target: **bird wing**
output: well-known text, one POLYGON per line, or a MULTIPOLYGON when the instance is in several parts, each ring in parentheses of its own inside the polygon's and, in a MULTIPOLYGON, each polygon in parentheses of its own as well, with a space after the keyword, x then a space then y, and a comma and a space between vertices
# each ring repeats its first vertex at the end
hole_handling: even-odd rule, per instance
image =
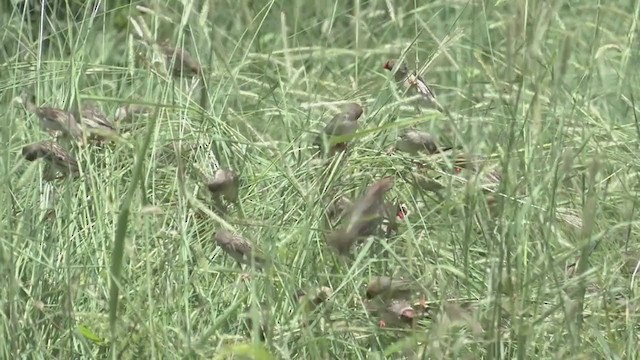
POLYGON ((107 118, 106 115, 99 110, 95 109, 87 108, 88 109, 83 109, 81 113, 82 117, 82 121, 87 127, 95 129, 105 128, 111 130, 115 130, 115 128, 107 118))
POLYGON ((347 113, 341 113, 334 116, 327 124, 322 131, 316 138, 314 141, 314 145, 321 146, 323 143, 323 137, 327 137, 330 142, 330 137, 334 137, 353 134, 357 129, 357 122, 351 120, 351 115, 347 113))
POLYGON ((436 98, 436 96, 434 92, 427 84, 421 76, 417 75, 413 75, 411 80, 414 85, 419 93, 426 99, 430 101, 434 101, 436 98))
POLYGON ((75 121, 72 114, 62 110, 53 108, 43 107, 36 110, 36 115, 39 117, 61 125, 67 125, 75 121))

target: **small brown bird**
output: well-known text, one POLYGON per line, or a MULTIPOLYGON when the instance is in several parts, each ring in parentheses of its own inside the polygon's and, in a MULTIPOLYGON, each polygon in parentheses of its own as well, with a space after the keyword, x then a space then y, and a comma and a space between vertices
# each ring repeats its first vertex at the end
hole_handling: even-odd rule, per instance
POLYGON ((385 204, 384 198, 386 194, 394 185, 394 179, 389 176, 377 181, 368 188, 364 196, 355 201, 353 209, 347 219, 346 232, 354 232, 362 236, 370 235, 381 222, 385 204))
POLYGON ((302 289, 298 290, 296 294, 298 304, 306 307, 306 310, 310 311, 314 309, 319 305, 327 301, 333 295, 333 291, 330 287, 323 286, 311 292, 308 292, 302 289))
POLYGON ((363 108, 358 104, 354 103, 350 103, 345 106, 344 111, 335 115, 326 125, 321 132, 316 138, 313 143, 314 146, 317 146, 324 151, 326 149, 332 151, 346 146, 346 142, 337 142, 339 137, 354 135, 358 128, 358 123, 357 121, 361 116, 363 112, 363 108))
POLYGON ((234 171, 225 169, 217 169, 213 178, 207 185, 210 192, 225 199, 230 202, 236 202, 239 194, 239 177, 234 171))
POLYGON ((427 132, 413 128, 409 128, 398 138, 395 145, 392 149, 414 155, 421 152, 431 155, 440 152, 450 150, 452 147, 441 147, 438 143, 437 137, 427 132))
POLYGON ((38 107, 35 103, 35 95, 23 93, 17 101, 23 104, 28 112, 34 113, 39 119, 43 129, 56 133, 60 133, 80 140, 83 136, 83 132, 82 129, 76 120, 72 113, 60 109, 49 107, 38 107))
POLYGON ((383 218, 385 202, 384 198, 386 193, 393 187, 394 181, 392 177, 386 177, 369 186, 366 192, 362 197, 355 201, 353 206, 346 218, 346 223, 340 228, 336 230, 328 236, 327 240, 328 244, 334 247, 339 253, 343 254, 347 253, 359 237, 367 236, 373 234, 381 224, 383 218))
POLYGON ((422 77, 416 74, 415 71, 410 70, 406 62, 398 63, 397 59, 389 59, 384 65, 384 69, 390 71, 394 71, 394 78, 396 82, 404 87, 405 91, 409 91, 413 93, 418 93, 427 105, 435 105, 437 104, 435 92, 426 84, 422 77))
POLYGON ((374 302, 367 302, 366 307, 367 311, 372 315, 381 318, 378 322, 379 327, 387 327, 388 325, 397 326, 412 324, 416 316, 416 311, 408 301, 403 299, 395 300, 387 302, 382 302, 378 301, 374 302))
POLYGON ((464 153, 458 153, 453 161, 455 174, 459 175, 462 171, 466 169, 481 176, 483 181, 480 186, 487 190, 495 190, 502 180, 502 174, 497 164, 493 164, 481 156, 464 153))
POLYGON ((80 113, 81 115, 81 122, 89 134, 95 134, 97 138, 101 139, 111 137, 117 134, 115 126, 108 120, 106 114, 93 102, 85 101, 82 109, 80 113))
POLYGON ((57 143, 53 141, 44 141, 28 145, 27 145, 22 148, 22 156, 28 161, 34 161, 38 159, 44 159, 52 171, 51 176, 47 179, 51 180, 57 178, 61 178, 71 174, 74 177, 79 175, 79 170, 77 162, 74 157, 57 143), (56 172, 61 173, 60 177, 55 175, 56 172))
POLYGON ((399 279, 392 279, 391 277, 383 276, 376 277, 372 277, 368 285, 366 292, 366 299, 372 299, 376 297, 380 297, 385 300, 398 299, 405 299, 409 298, 414 290, 415 284, 409 280, 399 279))
POLYGON ((137 116, 147 116, 152 113, 152 109, 146 106, 137 104, 127 104, 122 106, 121 106, 116 110, 115 117, 115 121, 119 122, 127 120, 127 121, 131 120, 137 116))
POLYGON ((218 246, 240 264, 251 265, 253 261, 257 268, 263 268, 266 262, 265 258, 259 251, 254 248, 250 242, 241 236, 230 232, 221 228, 214 234, 214 239, 218 246))
POLYGON ((169 45, 167 41, 159 45, 159 46, 166 60, 167 68, 172 69, 173 75, 177 77, 186 76, 188 77, 200 74, 202 70, 201 66, 191 55, 191 54, 181 47, 174 47, 169 45))
POLYGON ((416 312, 408 301, 404 300, 393 300, 386 309, 386 311, 382 318, 381 322, 379 323, 381 327, 386 327, 388 323, 394 324, 397 322, 409 324, 412 324, 416 316, 416 312))

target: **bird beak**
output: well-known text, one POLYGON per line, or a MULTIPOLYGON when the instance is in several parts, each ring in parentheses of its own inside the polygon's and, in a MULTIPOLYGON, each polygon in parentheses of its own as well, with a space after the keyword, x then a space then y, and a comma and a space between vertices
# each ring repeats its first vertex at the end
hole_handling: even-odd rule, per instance
POLYGON ((392 69, 389 62, 388 61, 384 64, 383 68, 387 70, 391 71, 392 69))
POLYGON ((401 318, 406 321, 412 321, 415 317, 415 312, 412 308, 408 308, 408 309, 403 310, 401 314, 400 315, 401 318))
POLYGON ((398 213, 397 211, 396 217, 401 221, 405 219, 405 217, 409 215, 409 211, 408 207, 404 204, 400 204, 398 208, 398 213))

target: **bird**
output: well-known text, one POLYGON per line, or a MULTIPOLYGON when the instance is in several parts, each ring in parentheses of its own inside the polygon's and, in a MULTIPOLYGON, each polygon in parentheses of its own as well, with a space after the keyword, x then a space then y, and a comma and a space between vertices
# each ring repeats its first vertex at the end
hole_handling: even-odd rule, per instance
POLYGON ((366 291, 366 299, 372 299, 378 297, 386 300, 395 299, 405 299, 411 296, 415 284, 411 281, 403 279, 396 279, 386 276, 376 276, 371 278, 366 291))
POLYGON ((369 186, 365 194, 355 202, 353 208, 348 217, 346 228, 347 232, 354 232, 360 235, 370 235, 373 228, 381 222, 382 218, 382 214, 385 204, 384 198, 386 193, 393 187, 394 183, 393 177, 386 177, 377 181, 369 186))
POLYGON ((119 122, 127 120, 131 120, 137 116, 146 116, 151 114, 152 110, 148 107, 143 105, 135 104, 125 104, 125 105, 118 107, 115 114, 115 121, 119 122))
POLYGON ((51 175, 55 177, 55 172, 58 172, 62 175, 58 177, 64 177, 68 175, 77 176, 79 175, 79 168, 76 159, 68 152, 57 143, 53 141, 43 141, 27 145, 22 148, 22 156, 28 161, 34 161, 38 159, 44 159, 53 171, 51 175))
POLYGON ((250 265, 253 263, 258 268, 263 268, 266 263, 264 256, 259 251, 255 249, 249 241, 239 235, 223 229, 219 229, 214 236, 214 240, 220 248, 240 264, 250 265))
MULTIPOLYGON (((404 204, 400 204, 390 201, 386 201, 381 213, 383 219, 381 229, 387 234, 396 229, 399 222, 401 222, 409 214, 408 207, 404 204)), ((325 212, 329 224, 333 224, 343 218, 353 207, 353 201, 345 196, 338 196, 331 201, 327 207, 325 212)))
POLYGON ((425 104, 430 106, 435 105, 437 106, 436 94, 429 86, 422 77, 418 75, 415 71, 410 70, 406 62, 399 62, 395 59, 390 59, 383 66, 385 70, 392 71, 394 72, 394 78, 396 82, 404 87, 405 91, 409 91, 413 94, 418 93, 423 100, 425 104))
POLYGON ((64 110, 51 107, 38 107, 35 103, 35 95, 31 94, 23 93, 20 97, 15 99, 25 107, 26 111, 33 113, 39 118, 41 127, 45 130, 52 132, 55 134, 60 133, 78 139, 83 138, 83 130, 72 113, 64 110))
POLYGON ((325 126, 319 135, 315 139, 313 143, 314 146, 318 146, 321 150, 331 151, 345 147, 346 142, 337 140, 341 137, 346 137, 355 134, 358 128, 358 120, 361 116, 363 112, 363 108, 358 103, 350 103, 345 106, 343 111, 335 115, 325 126))
POLYGON ((198 150, 202 149, 201 145, 197 143, 185 142, 180 142, 173 140, 159 147, 156 156, 156 160, 160 163, 165 164, 179 164, 178 159, 186 163, 192 160, 198 150))
POLYGON ((399 136, 395 144, 388 153, 391 153, 396 150, 407 153, 411 155, 415 155, 419 153, 424 153, 430 155, 440 152, 443 152, 452 149, 451 147, 442 147, 438 144, 438 140, 436 136, 432 134, 412 127, 408 129, 399 136))
POLYGON ((84 102, 82 110, 80 111, 81 119, 81 123, 89 134, 94 134, 99 139, 103 139, 106 137, 111 137, 118 133, 115 127, 100 108, 93 102, 84 102))
POLYGON ((346 218, 345 224, 328 235, 327 239, 327 243, 334 248, 341 254, 346 254, 357 240, 360 237, 371 235, 381 223, 383 218, 385 202, 384 198, 386 193, 393 187, 394 181, 392 177, 384 177, 368 187, 364 195, 354 202, 352 208, 346 218))
POLYGON ((379 323, 381 327, 386 327, 388 323, 394 324, 399 323, 412 324, 416 316, 416 312, 410 303, 406 300, 402 299, 403 300, 393 300, 386 308, 380 323, 379 323))
POLYGON ((236 202, 239 194, 239 177, 235 171, 226 169, 217 169, 212 179, 207 183, 207 187, 210 192, 216 196, 221 197, 231 202, 236 202))
POLYGON ((379 301, 366 303, 366 310, 372 315, 380 318, 378 325, 383 328, 389 326, 387 325, 398 326, 412 324, 417 315, 416 311, 408 301, 404 299, 399 299, 397 300, 392 300, 388 302, 383 302, 379 301))
POLYGON ((357 240, 359 235, 356 233, 347 232, 344 228, 338 228, 329 234, 326 239, 327 244, 334 249, 338 254, 343 255, 348 255, 350 250, 357 240))
POLYGON ((173 75, 177 77, 199 75, 202 71, 201 65, 194 59, 188 51, 180 47, 173 47, 166 41, 159 45, 159 47, 165 57, 168 68, 172 69, 173 75))
POLYGON ((469 170, 473 173, 480 174, 483 181, 481 185, 483 188, 492 189, 496 188, 502 180, 503 176, 497 164, 490 163, 488 159, 478 155, 461 152, 456 155, 453 161, 454 169, 454 173, 458 175, 464 170, 469 170))
POLYGON ((305 307, 307 311, 313 311, 316 307, 329 300, 333 294, 333 290, 329 287, 323 286, 308 292, 303 289, 299 289, 296 293, 296 300, 299 305, 305 307))

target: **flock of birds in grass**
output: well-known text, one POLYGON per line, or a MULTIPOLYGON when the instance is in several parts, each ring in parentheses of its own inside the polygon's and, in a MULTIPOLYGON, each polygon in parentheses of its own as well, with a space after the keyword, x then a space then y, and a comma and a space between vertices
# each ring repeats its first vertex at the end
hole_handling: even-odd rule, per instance
MULTIPOLYGON (((80 173, 75 157, 62 144, 69 144, 73 150, 107 142, 119 135, 116 123, 142 115, 151 115, 151 108, 130 104, 117 108, 113 123, 95 102, 83 101, 79 110, 69 111, 51 107, 37 107, 34 95, 26 93, 15 99, 29 113, 35 114, 44 130, 50 133, 53 139, 27 145, 22 148, 23 157, 29 161, 41 160, 45 162, 44 180, 50 181, 66 177, 79 177, 80 173)), ((384 177, 372 183, 359 198, 353 200, 342 198, 335 202, 333 212, 341 220, 339 225, 326 236, 327 244, 341 255, 349 256, 356 245, 372 235, 389 235, 408 214, 406 206, 386 201, 384 196, 394 185, 394 177, 384 177)), ((380 326, 386 326, 390 322, 396 325, 413 324, 416 319, 428 313, 425 300, 411 302, 417 287, 411 280, 382 276, 371 279, 365 295, 369 301, 368 310, 380 319, 380 326)), ((358 131, 358 121, 363 113, 363 107, 356 103, 349 103, 327 123, 313 143, 327 157, 348 150, 349 139, 358 131)), ((443 108, 436 99, 436 95, 424 80, 404 62, 389 59, 383 67, 392 73, 397 84, 409 95, 414 106, 431 108, 442 112, 443 108)), ((238 263, 257 268, 267 266, 268 261, 254 244, 239 234, 225 229, 218 229, 214 235, 214 242, 238 263)), ((414 125, 404 130, 388 153, 396 151, 404 152, 415 158, 451 154, 451 149, 440 145, 436 136, 418 129, 414 125)), ((167 67, 177 77, 191 77, 203 73, 200 64, 184 49, 165 44, 158 45, 167 61, 167 67)), ((207 187, 216 200, 234 203, 238 200, 239 177, 233 170, 219 168, 208 182, 207 187)), ((315 294, 300 293, 299 300, 317 306, 331 297, 331 289, 323 288, 315 294)), ((452 159, 453 169, 458 172, 465 168, 477 171, 477 164, 465 155, 452 159)), ((432 180, 424 180, 420 185, 426 188, 432 187, 432 180)), ((499 182, 499 173, 492 172, 493 183, 499 182)))

